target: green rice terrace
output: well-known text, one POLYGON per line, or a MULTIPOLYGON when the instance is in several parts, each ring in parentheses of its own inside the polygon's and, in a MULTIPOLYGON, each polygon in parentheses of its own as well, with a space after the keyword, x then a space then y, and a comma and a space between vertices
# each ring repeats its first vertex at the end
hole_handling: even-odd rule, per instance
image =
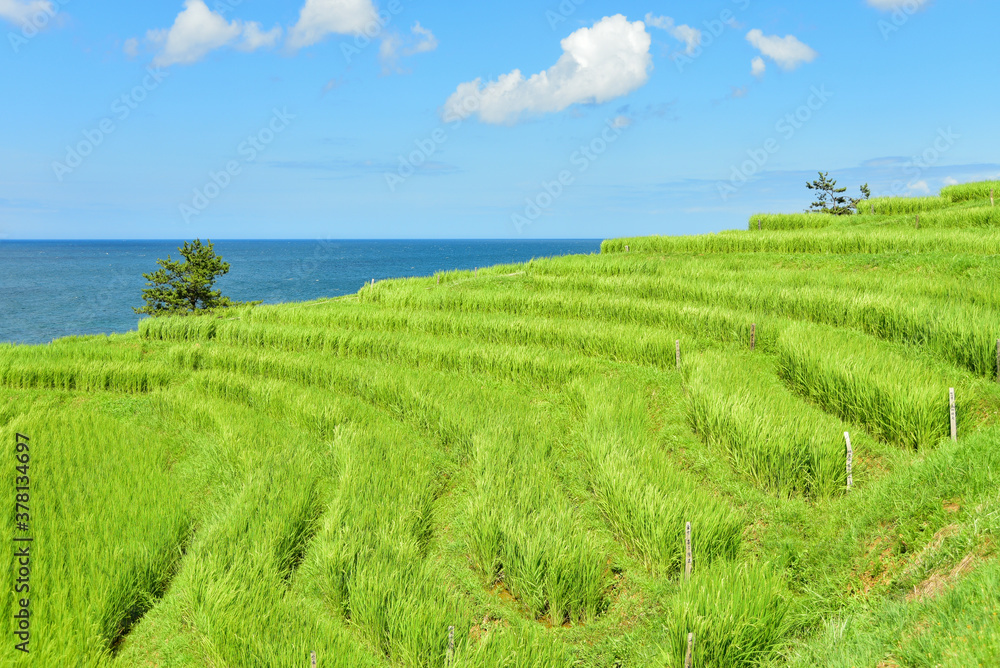
POLYGON ((143 319, 137 333, 64 339, 42 346, 0 345, 0 429, 9 494, 8 556, 18 549, 13 487, 25 472, 30 479, 30 655, 16 651, 18 566, 4 563, 2 613, 7 625, 0 663, 12 666, 310 666, 313 651, 319 666, 685 666, 691 638, 693 666, 967 667, 1000 665, 1000 383, 1000 209, 990 205, 991 182, 947 187, 939 197, 865 200, 858 215, 754 215, 744 232, 607 240, 599 253, 366 285, 355 295, 307 303, 237 308, 216 315, 143 319), (957 441, 952 440, 950 390, 955 389, 957 441), (19 440, 31 467, 16 470, 19 440), (690 522, 692 555, 690 576, 685 541, 690 522), (849 485, 847 432, 853 459, 849 485))

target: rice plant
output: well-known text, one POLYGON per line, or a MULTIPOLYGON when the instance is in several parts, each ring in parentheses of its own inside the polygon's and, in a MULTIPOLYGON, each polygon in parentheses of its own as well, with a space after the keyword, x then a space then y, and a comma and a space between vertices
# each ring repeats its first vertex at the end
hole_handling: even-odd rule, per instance
POLYGON ((733 557, 740 547, 743 519, 739 512, 720 499, 701 489, 696 479, 672 468, 669 462, 657 454, 650 437, 650 425, 646 407, 634 387, 621 388, 616 393, 607 379, 596 379, 587 383, 577 382, 580 432, 575 440, 586 465, 591 488, 598 505, 613 531, 641 560, 652 572, 667 576, 680 574, 684 566, 683 542, 685 524, 690 521, 700 536, 695 546, 695 557, 700 564, 733 557))
MULTIPOLYGON (((822 498, 846 490, 845 446, 843 434, 850 429, 838 420, 800 401, 779 383, 766 364, 758 363, 743 354, 704 353, 688 365, 689 415, 694 431, 723 451, 730 461, 735 473, 748 478, 761 488, 783 496, 800 494, 822 498)), ((855 433, 855 446, 864 441, 855 433)))
POLYGON ((852 221, 850 217, 844 217, 816 212, 812 213, 782 214, 755 214, 750 217, 748 230, 788 230, 817 229, 848 224, 852 221))
POLYGON ((808 253, 867 254, 949 252, 972 255, 997 255, 1000 251, 1000 231, 977 232, 946 230, 921 230, 916 232, 880 229, 851 228, 844 230, 805 230, 786 232, 732 232, 684 237, 650 237, 618 239, 602 242, 602 253, 622 253, 628 245, 631 252, 646 253, 808 253))
POLYGON ((879 216, 894 216, 934 211, 950 205, 952 201, 945 197, 940 196, 936 197, 891 197, 873 198, 866 201, 858 202, 857 213, 863 216, 869 216, 873 214, 879 216))
POLYGON ((689 634, 693 634, 693 665, 723 668, 759 665, 772 658, 794 628, 793 604, 780 575, 766 564, 758 565, 722 563, 698 569, 690 580, 681 584, 679 592, 670 605, 671 621, 667 629, 667 636, 661 647, 661 665, 683 666, 687 654, 689 634))
MULTIPOLYGON (((32 438, 34 628, 40 641, 30 658, 0 646, 2 665, 306 665, 315 651, 321 666, 680 666, 693 632, 695 666, 872 665, 893 655, 903 664, 991 661, 990 579, 956 575, 938 602, 906 603, 899 596, 952 557, 991 560, 990 537, 1000 530, 995 497, 1000 391, 995 383, 1000 316, 1000 234, 986 183, 945 189, 941 198, 875 199, 848 218, 803 214, 754 216, 747 230, 700 236, 606 240, 600 253, 369 284, 352 296, 306 303, 236 308, 220 316, 144 319, 135 334, 61 339, 45 346, 0 345, 0 437, 11 447, 16 432, 32 438), (959 441, 949 442, 948 390, 957 388, 959 441), (852 432, 854 491, 847 493, 844 431, 852 432), (685 580, 685 526, 692 524, 694 576, 685 580), (838 626, 840 618, 878 635, 867 639, 838 626), (972 623, 979 649, 954 641, 972 623)), ((4 568, 0 613, 14 619, 13 570, 4 568)))
POLYGON ((983 200, 988 201, 992 193, 995 197, 997 193, 1000 193, 1000 181, 995 180, 945 186, 941 191, 941 197, 952 202, 962 202, 974 200, 983 200))
MULTIPOLYGON (((792 389, 848 421, 864 425, 868 432, 885 441, 912 448, 931 446, 949 434, 949 387, 955 385, 954 379, 943 378, 916 359, 909 359, 886 349, 864 336, 812 326, 795 326, 784 331, 779 340, 777 357, 778 373, 792 389)), ((967 419, 970 400, 965 394, 959 392, 962 423, 967 419)))

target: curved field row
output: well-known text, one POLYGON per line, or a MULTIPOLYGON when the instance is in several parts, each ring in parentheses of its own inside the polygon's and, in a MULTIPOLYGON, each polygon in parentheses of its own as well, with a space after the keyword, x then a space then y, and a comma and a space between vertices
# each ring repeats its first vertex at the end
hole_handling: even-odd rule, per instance
POLYGON ((21 360, 14 355, 0 361, 0 386, 18 389, 40 389, 82 391, 101 391, 131 393, 145 393, 167 385, 173 380, 171 375, 150 365, 139 363, 94 362, 73 364, 69 361, 21 360))
MULTIPOLYGON (((410 313, 417 307, 446 311, 503 312, 514 315, 574 317, 670 327, 709 341, 749 341, 749 324, 775 316, 851 328, 890 341, 924 346, 945 360, 988 378, 996 373, 996 342, 1000 335, 1000 312, 950 299, 911 297, 903 304, 889 286, 875 292, 849 281, 827 285, 793 285, 782 280, 785 272, 776 271, 761 281, 748 281, 746 275, 730 277, 722 274, 710 282, 690 280, 685 277, 629 278, 618 276, 585 277, 547 274, 520 277, 517 283, 522 289, 499 300, 496 292, 485 286, 454 295, 448 292, 390 291, 368 299, 410 313), (707 308, 688 304, 692 302, 713 305, 707 308)), ((766 346, 772 342, 768 337, 759 335, 757 340, 766 346)), ((634 354, 621 359, 637 360, 634 354)))
POLYGON ((963 429, 974 421, 970 408, 975 404, 976 391, 965 383, 956 383, 957 377, 944 378, 917 361, 883 350, 867 337, 828 328, 800 325, 783 330, 778 344, 777 361, 778 373, 793 389, 846 420, 865 425, 869 433, 888 442, 915 448, 932 445, 949 435, 949 388, 959 386, 959 428, 963 429))
MULTIPOLYGON (((499 387, 490 398, 475 396, 483 392, 453 377, 439 383, 428 383, 416 374, 404 386, 391 379, 399 376, 372 374, 362 362, 330 365, 302 364, 295 355, 271 356, 265 361, 253 353, 233 348, 228 350, 216 348, 198 353, 198 369, 236 371, 261 378, 282 378, 308 385, 328 388, 360 396, 424 429, 443 444, 463 444, 455 454, 463 459, 484 458, 486 444, 495 449, 498 444, 525 441, 527 433, 545 431, 534 421, 517 436, 482 435, 480 425, 497 423, 496 411, 508 416, 502 420, 515 427, 530 418, 532 411, 527 405, 515 402, 511 387, 499 387)), ((680 474, 665 472, 657 476, 646 491, 636 491, 630 486, 637 478, 629 476, 630 485, 624 488, 610 482, 626 480, 602 466, 601 474, 611 476, 601 492, 602 508, 628 503, 631 517, 640 510, 651 519, 646 525, 655 529, 656 540, 646 539, 634 543, 647 560, 647 564, 661 572, 675 572, 681 563, 676 540, 667 540, 665 536, 677 537, 683 523, 677 521, 677 514, 705 518, 706 526, 731 516, 731 510, 716 501, 712 502, 697 491, 697 483, 680 474)), ((707 555, 716 553, 732 555, 738 534, 731 523, 722 522, 726 528, 717 538, 705 537, 702 542, 707 555)), ((611 414, 600 392, 588 391, 594 406, 580 415, 589 424, 601 415, 603 422, 593 422, 594 428, 609 429, 611 414)), ((583 455, 587 465, 593 467, 598 456, 602 462, 613 454, 605 450, 612 442, 589 431, 580 441, 592 444, 583 455), (589 450, 599 445, 601 456, 589 450)), ((496 480, 506 480, 514 465, 508 461, 506 467, 482 479, 490 481, 487 493, 502 493, 493 487, 496 480)), ((642 429, 633 428, 627 437, 637 442, 645 442, 642 429)), ((492 459, 485 459, 476 466, 495 466, 502 453, 498 450, 492 459)), ((537 483, 522 483, 507 488, 532 489, 537 483)), ((620 426, 626 411, 620 407, 614 413, 620 426)), ((328 419, 317 416, 309 421, 314 424, 329 424, 328 419)), ((641 416, 640 406, 631 404, 631 415, 641 416)), ((528 469, 527 478, 537 477, 537 467, 528 469)), ((615 448, 614 456, 619 459, 625 451, 615 448)), ((316 427, 322 435, 332 429, 316 427)), ((481 521, 478 525, 489 526, 489 522, 481 521)), ((590 384, 582 378, 577 383, 590 384)), ((530 452, 520 447, 517 452, 530 452)))
MULTIPOLYGON (((43 347, 0 346, 0 434, 31 433, 33 462, 32 523, 37 530, 39 662, 56 665, 308 665, 311 650, 323 666, 683 666, 689 633, 695 634, 694 661, 720 667, 836 664, 823 646, 840 617, 854 620, 990 554, 1000 530, 993 459, 1000 408, 995 339, 1000 338, 1000 239, 985 183, 930 198, 874 201, 849 219, 810 214, 753 217, 748 231, 695 237, 608 240, 602 253, 370 284, 352 296, 303 304, 241 307, 214 315, 143 320, 137 334, 62 340, 43 347), (846 493, 845 431, 852 436, 854 492, 846 493), (956 388, 958 442, 950 442, 949 388, 956 388), (682 340, 680 369, 676 369, 674 341, 682 340), (689 574, 686 525, 691 525, 689 574)), ((910 654, 880 650, 841 655, 871 666, 910 654)), ((914 647, 937 632, 898 628, 914 647)), ((978 618, 955 606, 950 628, 978 618)), ((7 595, 0 610, 12 620, 15 602, 7 595)), ((974 663, 954 646, 955 663, 974 663)))
POLYGON ((628 245, 631 252, 646 253, 802 253, 867 254, 945 252, 972 255, 1000 255, 1000 231, 940 230, 918 230, 913 232, 898 230, 851 228, 842 230, 826 228, 819 230, 776 232, 726 232, 701 236, 679 237, 664 237, 658 236, 616 239, 603 242, 602 253, 623 253, 628 245))
MULTIPOLYGON (((706 353, 696 357, 686 369, 686 386, 689 392, 688 412, 693 430, 724 453, 729 460, 735 474, 747 477, 760 488, 785 496, 803 495, 812 498, 826 498, 846 491, 846 445, 843 434, 851 429, 839 420, 801 401, 779 382, 764 360, 750 358, 746 354, 737 356, 706 353), (790 422, 786 416, 795 412, 797 419, 790 422)), ((856 432, 853 443, 860 455, 867 447, 865 436, 856 432)), ((856 474, 859 478, 865 474, 859 469, 856 474)))

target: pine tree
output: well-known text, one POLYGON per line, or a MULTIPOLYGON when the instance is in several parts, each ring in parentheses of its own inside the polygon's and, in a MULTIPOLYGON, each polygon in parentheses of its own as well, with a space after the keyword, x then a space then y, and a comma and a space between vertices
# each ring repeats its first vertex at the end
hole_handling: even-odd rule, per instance
POLYGON ((148 287, 143 290, 144 307, 132 309, 137 313, 155 316, 229 307, 239 304, 221 295, 221 291, 212 289, 216 278, 229 273, 230 265, 214 253, 214 244, 209 240, 205 245, 198 238, 193 242, 186 242, 178 250, 185 261, 175 261, 170 258, 156 260, 161 268, 154 272, 143 274, 148 287))
POLYGON ((839 215, 851 212, 847 205, 848 199, 844 194, 847 187, 837 188, 836 180, 829 179, 828 173, 819 172, 819 179, 806 184, 808 189, 817 191, 817 200, 812 203, 809 210, 839 215))
POLYGON ((849 215, 855 211, 858 203, 869 198, 871 193, 867 183, 860 187, 862 195, 861 199, 848 198, 845 194, 847 187, 838 188, 836 180, 829 178, 828 173, 818 172, 819 178, 812 182, 806 184, 808 189, 817 191, 817 199, 807 211, 829 213, 835 215, 849 215))

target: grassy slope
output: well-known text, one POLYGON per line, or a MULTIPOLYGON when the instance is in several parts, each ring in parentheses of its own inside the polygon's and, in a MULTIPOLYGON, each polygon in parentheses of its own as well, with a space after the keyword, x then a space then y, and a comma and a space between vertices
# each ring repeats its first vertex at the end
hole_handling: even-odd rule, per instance
MULTIPOLYGON (((133 335, 63 339, 46 346, 0 346, 0 439, 13 451, 15 431, 31 436, 33 645, 30 660, 0 645, 3 665, 304 666, 313 650, 327 666, 444 666, 453 625, 455 666, 681 666, 690 631, 698 666, 983 666, 1000 664, 1000 568, 993 541, 1000 524, 1000 390, 996 382, 995 340, 1000 336, 1000 245, 985 186, 968 186, 917 202, 877 201, 874 212, 848 219, 754 216, 749 231, 697 237, 606 241, 602 253, 377 284, 341 299, 239 310, 225 316, 148 320, 133 335), (958 390, 960 440, 949 440, 947 391, 958 390), (693 525, 694 576, 683 579, 685 522, 693 525), (844 431, 854 444, 853 490, 845 493, 844 431), (682 369, 675 369, 676 340, 682 341, 682 369)), ((0 615, 12 619, 11 593, 0 598, 0 615)), ((3 567, 0 588, 12 591, 12 570, 3 567)), ((3 462, 12 489, 15 461, 3 462)))

